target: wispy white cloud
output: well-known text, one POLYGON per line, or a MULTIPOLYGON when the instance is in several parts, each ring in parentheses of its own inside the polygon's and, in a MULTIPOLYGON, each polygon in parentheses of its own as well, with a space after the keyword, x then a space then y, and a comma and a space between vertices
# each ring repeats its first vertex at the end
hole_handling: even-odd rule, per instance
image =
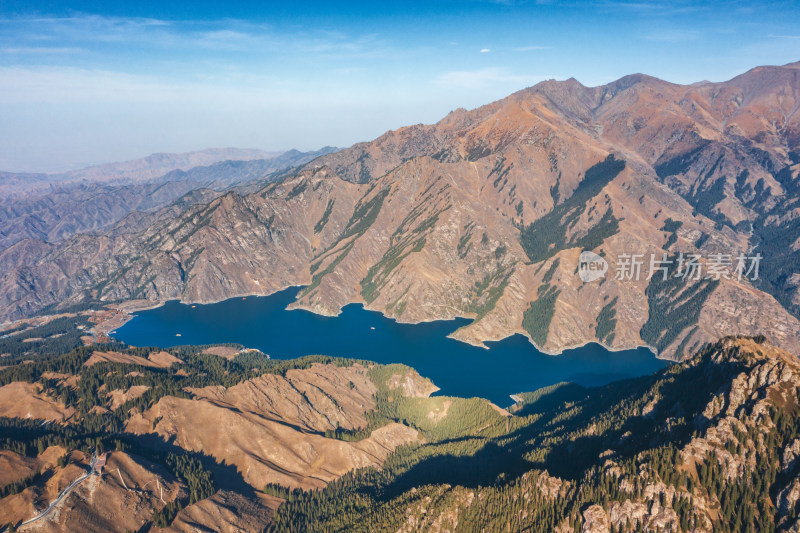
POLYGON ((344 67, 332 69, 331 72, 335 74, 342 75, 352 75, 357 73, 364 72, 364 69, 360 67, 350 66, 348 67, 344 67))
POLYGON ((129 159, 157 151, 183 151, 205 146, 253 146, 274 149, 310 149, 328 144, 343 145, 376 137, 384 131, 410 123, 436 121, 453 107, 452 95, 440 91, 414 92, 421 84, 411 80, 400 86, 396 80, 372 76, 363 83, 351 83, 352 75, 329 75, 330 69, 315 72, 314 80, 246 69, 226 75, 211 72, 205 77, 166 77, 162 75, 134 74, 109 70, 51 66, 23 67, 0 66, 0 169, 16 171, 51 170, 80 163, 129 159))
POLYGON ((552 49, 552 46, 531 45, 533 46, 525 46, 514 48, 514 52, 518 52, 536 51, 547 50, 552 49))
POLYGON ((484 48, 479 51, 483 54, 491 52, 491 49, 487 48, 484 48))
POLYGON ((389 46, 378 34, 353 35, 343 32, 304 27, 277 28, 269 24, 230 19, 207 21, 168 21, 156 19, 80 15, 71 17, 0 19, 0 47, 11 49, 34 49, 57 48, 52 43, 58 43, 58 48, 85 48, 102 52, 110 52, 122 47, 157 50, 162 53, 175 52, 191 53, 196 50, 227 52, 246 52, 250 54, 288 54, 295 53, 339 56, 347 54, 367 56, 379 53, 389 46))
POLYGON ((180 94, 187 94, 187 87, 160 82, 156 78, 104 70, 93 70, 70 67, 48 67, 34 68, 12 67, 0 67, 0 104, 57 104, 66 105, 78 103, 139 102, 153 102, 180 98, 180 94))
POLYGON ((0 53, 12 55, 34 55, 39 54, 43 55, 50 54, 77 54, 86 52, 85 49, 77 47, 39 47, 29 46, 27 47, 0 47, 0 53))
POLYGON ((576 9, 574 8, 591 9, 598 11, 614 11, 648 15, 676 15, 694 12, 705 9, 701 2, 693 0, 672 0, 668 2, 663 1, 635 0, 533 0, 535 5, 556 8, 576 9))
POLYGON ((588 3, 599 9, 608 10, 625 11, 639 14, 668 16, 694 13, 706 9, 702 3, 689 0, 674 0, 669 2, 657 1, 654 2, 634 0, 630 1, 626 0, 596 0, 588 3))
POLYGON ((174 24, 170 22, 156 19, 144 18, 110 17, 95 15, 79 15, 70 17, 0 18, 0 26, 7 37, 19 40, 73 42, 128 42, 139 39, 146 34, 153 36, 166 33, 174 24))
POLYGON ((446 89, 481 89, 496 85, 509 85, 520 86, 529 85, 542 80, 545 77, 539 76, 519 75, 510 73, 507 69, 496 67, 489 67, 489 68, 467 71, 454 71, 446 72, 436 77, 433 81, 436 86, 446 89))
POLYGON ((643 35, 643 38, 650 41, 676 43, 691 41, 699 39, 702 35, 699 31, 680 29, 662 29, 643 35))
POLYGON ((358 67, 327 70, 340 75, 320 78, 316 84, 308 84, 307 79, 234 69, 222 72, 209 72, 204 75, 178 78, 110 70, 52 66, 30 67, 0 66, 0 109, 21 105, 57 104, 64 108, 79 105, 111 105, 124 110, 126 105, 163 106, 194 106, 195 110, 224 105, 238 107, 256 107, 290 105, 303 106, 312 101, 316 104, 334 107, 369 101, 385 101, 384 97, 373 87, 356 88, 346 79, 362 70, 358 67))

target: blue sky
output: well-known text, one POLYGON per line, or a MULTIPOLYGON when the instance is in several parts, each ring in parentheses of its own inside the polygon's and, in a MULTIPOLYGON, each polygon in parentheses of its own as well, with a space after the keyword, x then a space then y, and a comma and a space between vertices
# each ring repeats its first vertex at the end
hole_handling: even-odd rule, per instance
POLYGON ((250 3, 125 1, 46 2, 3 0, 0 13, 0 171, 51 171, 102 162, 135 158, 157 151, 185 151, 212 146, 233 146, 273 150, 318 148, 324 145, 346 146, 404 125, 435 122, 455 107, 476 107, 548 78, 575 78, 587 85, 600 85, 630 73, 642 72, 683 84, 701 80, 722 81, 760 64, 782 64, 800 60, 800 9, 795 2, 769 2, 561 1, 319 2, 250 3))

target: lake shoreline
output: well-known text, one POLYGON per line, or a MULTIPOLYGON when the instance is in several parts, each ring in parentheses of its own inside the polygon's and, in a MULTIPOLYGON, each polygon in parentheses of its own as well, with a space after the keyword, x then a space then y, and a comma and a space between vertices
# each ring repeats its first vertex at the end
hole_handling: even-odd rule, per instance
POLYGON ((358 303, 348 304, 336 316, 324 316, 305 309, 288 309, 302 288, 294 287, 266 297, 236 297, 212 304, 187 304, 173 299, 147 311, 139 311, 112 336, 130 346, 154 346, 164 348, 186 345, 234 343, 257 349, 275 359, 291 359, 314 354, 373 361, 379 364, 401 363, 432 379, 444 395, 485 398, 497 405, 507 405, 509 394, 534 390, 557 382, 566 381, 591 386, 651 373, 666 366, 668 362, 658 358, 647 348, 612 351, 595 342, 564 350, 558 357, 538 350, 525 335, 516 333, 504 339, 489 341, 481 348, 451 337, 452 333, 469 324, 471 319, 461 318, 413 323, 403 323, 358 303))
MULTIPOLYGON (((677 361, 661 356, 654 347, 645 343, 633 344, 629 346, 609 347, 595 340, 589 340, 573 345, 565 346, 558 350, 546 350, 536 345, 527 332, 521 331, 512 333, 502 339, 487 339, 478 343, 474 343, 462 338, 454 337, 455 331, 448 336, 455 341, 474 347, 488 350, 486 342, 500 342, 518 335, 524 336, 537 351, 552 357, 560 357, 567 351, 580 349, 595 344, 610 352, 621 352, 643 348, 652 352, 654 357, 660 360, 672 362, 677 361)), ((136 300, 129 300, 109 305, 129 314, 128 319, 116 328, 119 329, 132 319, 138 313, 159 308, 171 302, 177 302, 184 305, 195 306, 213 305, 243 298, 269 298, 290 289, 302 289, 306 285, 290 285, 268 294, 259 294, 253 293, 236 295, 224 298, 207 301, 187 301, 177 298, 165 300, 151 301, 151 305, 144 306, 135 310, 124 309, 125 304, 136 300)), ((302 305, 292 306, 298 301, 295 300, 286 306, 286 311, 305 311, 318 316, 334 318, 341 317, 345 308, 354 305, 360 305, 367 311, 378 313, 387 319, 392 320, 399 324, 413 325, 428 324, 459 319, 474 321, 474 317, 456 315, 448 319, 440 319, 409 321, 404 321, 395 317, 388 317, 381 310, 369 308, 365 302, 349 302, 336 313, 323 313, 302 305)))

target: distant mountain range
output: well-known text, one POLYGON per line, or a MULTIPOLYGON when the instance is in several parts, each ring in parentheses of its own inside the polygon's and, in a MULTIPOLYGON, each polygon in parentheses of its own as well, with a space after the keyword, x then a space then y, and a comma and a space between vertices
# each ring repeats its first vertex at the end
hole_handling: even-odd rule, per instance
POLYGON ((0 172, 0 196, 5 197, 22 195, 78 182, 90 182, 116 184, 129 184, 158 178, 174 170, 186 170, 199 166, 205 166, 227 160, 240 160, 269 159, 279 156, 282 152, 268 152, 251 149, 227 148, 210 148, 204 150, 182 153, 157 153, 139 159, 122 162, 102 164, 65 172, 42 174, 0 172))
POLYGON ((100 166, 61 175, 48 175, 48 189, 39 189, 40 181, 28 182, 23 175, 18 175, 15 181, 0 182, 0 191, 4 185, 13 186, 17 193, 0 199, 0 249, 4 249, 21 240, 31 238, 53 243, 69 237, 77 233, 96 232, 118 222, 135 211, 149 212, 181 199, 181 203, 208 202, 226 189, 243 182, 265 183, 280 177, 282 171, 304 164, 336 149, 329 147, 313 152, 301 152, 294 150, 277 154, 248 150, 226 149, 213 149, 185 154, 156 154, 140 160, 100 166), (264 159, 227 159, 204 166, 183 167, 202 161, 213 161, 219 157, 251 157, 263 154, 264 159))
MULTIPOLYGON (((575 80, 547 81, 475 110, 456 110, 436 124, 411 126, 387 133, 373 141, 319 157, 272 183, 257 182, 129 226, 130 232, 109 227, 99 235, 78 234, 53 245, 41 237, 19 241, 0 253, 0 319, 17 318, 50 308, 97 300, 108 302, 137 298, 207 302, 245 294, 266 294, 290 285, 308 285, 295 306, 330 315, 349 302, 360 302, 405 322, 467 316, 476 319, 453 336, 473 344, 522 332, 543 350, 555 352, 592 341, 614 348, 648 344, 665 357, 678 358, 726 334, 766 334, 777 346, 800 352, 800 89, 800 62, 788 65, 759 67, 726 82, 677 85, 637 73, 600 87, 587 88, 575 80), (604 279, 588 283, 578 275, 578 258, 583 250, 592 250, 609 264, 604 279), (737 257, 760 257, 758 276, 737 276, 734 270, 737 257), (673 276, 694 253, 704 271, 700 279, 673 276), (663 260, 671 263, 670 277, 648 276, 650 257, 663 260), (634 255, 642 260, 642 276, 615 275, 634 255), (726 257, 729 264, 721 279, 704 279, 726 257)), ((216 171, 209 167, 198 174, 212 180, 216 171)))

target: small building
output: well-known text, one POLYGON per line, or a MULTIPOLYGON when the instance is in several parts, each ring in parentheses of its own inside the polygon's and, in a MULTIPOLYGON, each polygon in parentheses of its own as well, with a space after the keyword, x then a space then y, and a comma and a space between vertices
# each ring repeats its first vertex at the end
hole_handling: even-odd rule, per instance
POLYGON ((93 474, 100 475, 102 474, 102 470, 106 463, 108 452, 107 452, 98 456, 94 464, 93 474))

